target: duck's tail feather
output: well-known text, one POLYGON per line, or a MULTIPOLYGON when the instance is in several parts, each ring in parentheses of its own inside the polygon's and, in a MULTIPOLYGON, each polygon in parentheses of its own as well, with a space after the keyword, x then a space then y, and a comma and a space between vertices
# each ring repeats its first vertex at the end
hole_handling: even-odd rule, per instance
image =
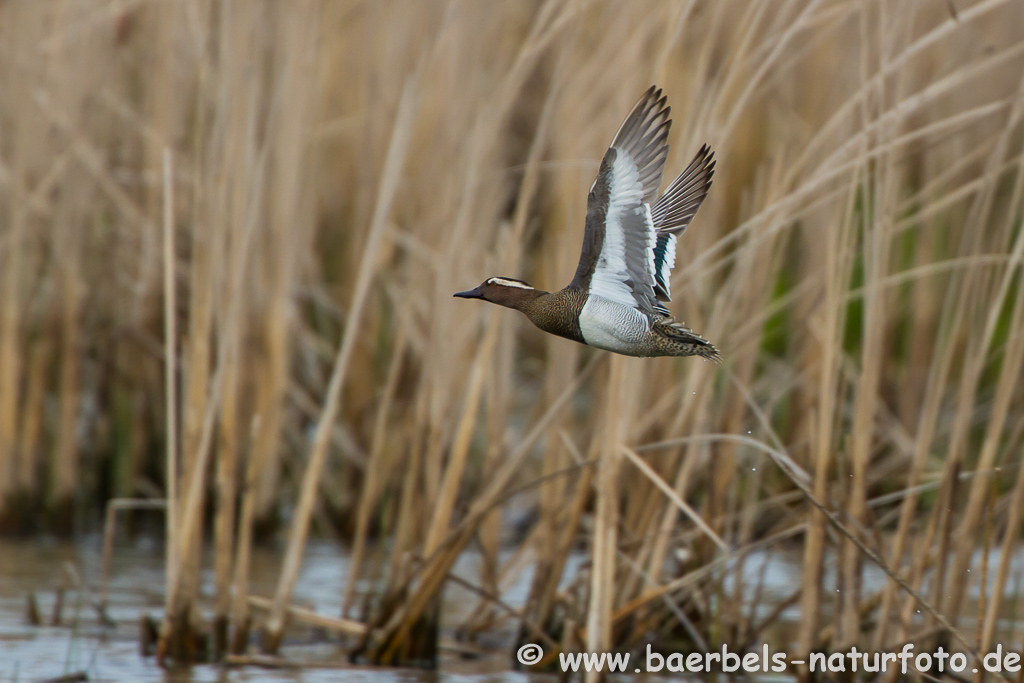
POLYGON ((696 355, 716 363, 722 362, 722 357, 713 344, 692 331, 683 324, 673 319, 666 319, 656 323, 661 333, 666 337, 686 347, 687 355, 696 355))

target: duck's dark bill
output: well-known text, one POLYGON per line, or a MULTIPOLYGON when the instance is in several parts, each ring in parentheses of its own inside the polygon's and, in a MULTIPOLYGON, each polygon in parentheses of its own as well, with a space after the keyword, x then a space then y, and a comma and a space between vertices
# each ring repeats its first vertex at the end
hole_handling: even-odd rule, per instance
POLYGON ((472 298, 483 298, 480 286, 476 288, 471 290, 454 293, 454 297, 471 299, 472 298))

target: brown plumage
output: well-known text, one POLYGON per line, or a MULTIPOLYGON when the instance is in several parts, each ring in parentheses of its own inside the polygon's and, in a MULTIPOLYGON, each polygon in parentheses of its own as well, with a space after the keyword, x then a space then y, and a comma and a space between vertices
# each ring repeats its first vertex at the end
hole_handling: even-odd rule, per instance
POLYGON ((454 294, 462 298, 478 298, 523 312, 539 329, 582 343, 633 357, 697 355, 716 362, 721 359, 715 347, 674 319, 662 302, 670 301, 670 271, 674 264, 676 237, 686 229, 710 188, 715 162, 706 144, 660 197, 655 200, 668 150, 666 141, 671 122, 662 90, 652 87, 644 94, 622 124, 604 158, 588 198, 585 234, 578 267, 570 285, 556 292, 545 292, 513 278, 490 278, 475 289, 454 294))

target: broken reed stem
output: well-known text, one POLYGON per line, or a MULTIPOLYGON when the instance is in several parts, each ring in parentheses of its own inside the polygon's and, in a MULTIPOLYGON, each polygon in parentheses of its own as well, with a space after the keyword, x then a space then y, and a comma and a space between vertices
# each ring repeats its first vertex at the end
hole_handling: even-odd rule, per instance
MULTIPOLYGON (((590 592, 586 623, 587 634, 586 647, 591 653, 612 650, 612 618, 615 600, 615 567, 619 513, 619 477, 622 443, 625 433, 622 422, 624 395, 623 366, 627 360, 614 355, 609 362, 609 373, 605 395, 605 429, 601 435, 602 441, 597 468, 597 501, 592 534, 590 592)), ((586 683, 593 683, 603 678, 601 672, 589 670, 585 676, 586 683)))
POLYGON ((377 202, 360 265, 343 335, 327 390, 322 414, 318 423, 308 464, 302 478, 299 499, 295 510, 283 566, 268 621, 262 646, 265 653, 276 654, 283 634, 287 605, 291 598, 297 579, 321 473, 335 419, 340 406, 341 390, 345 380, 351 355, 360 332, 359 324, 376 268, 385 226, 397 188, 409 141, 417 99, 417 78, 410 75, 403 87, 379 188, 377 202))
MULTIPOLYGON (((210 403, 211 339, 213 330, 215 271, 220 264, 215 256, 220 256, 215 239, 224 220, 223 214, 208 210, 214 227, 208 228, 201 219, 202 213, 197 206, 190 225, 190 245, 193 254, 189 273, 188 324, 182 349, 182 404, 180 469, 176 524, 179 543, 175 551, 176 563, 167 575, 170 607, 165 615, 157 648, 159 661, 168 658, 190 660, 194 654, 192 632, 197 618, 192 609, 198 592, 203 533, 203 509, 199 497, 205 501, 206 465, 199 453, 202 446, 205 416, 212 415, 214 402, 210 403), (184 522, 188 509, 195 509, 195 533, 184 522), (196 496, 194 503, 188 499, 196 496)), ((222 377, 222 368, 217 368, 217 376, 222 377)), ((211 198, 205 203, 217 205, 211 198)), ((217 385, 218 401, 220 389, 217 385)))
POLYGON ((392 546, 386 572, 388 584, 388 590, 404 584, 410 567, 411 549, 414 543, 413 537, 417 530, 416 508, 419 496, 418 488, 419 484, 423 446, 418 427, 425 401, 422 396, 415 408, 416 417, 409 429, 411 435, 402 462, 404 470, 400 480, 400 494, 393 534, 392 546))
MULTIPOLYGON (((1016 273, 1015 266, 1019 264, 1024 253, 1024 232, 1017 231, 1011 251, 1014 257, 1011 266, 1004 271, 998 288, 990 300, 980 338, 971 335, 969 342, 977 339, 978 354, 967 354, 963 375, 960 379, 961 398, 966 399, 977 391, 989 347, 1016 273)), ((998 453, 1000 435, 1006 419, 1016 378, 1005 372, 998 380, 993 410, 986 428, 985 439, 976 466, 978 470, 992 470, 998 453)), ((976 478, 970 485, 967 503, 955 534, 960 541, 975 537, 982 513, 981 509, 987 493, 984 478, 976 478)), ((966 582, 955 578, 964 576, 970 563, 972 544, 960 542, 953 556, 951 594, 948 611, 954 620, 958 617, 965 594, 966 582)), ((1002 131, 988 164, 990 168, 997 168, 1006 151, 1009 141, 1019 122, 1024 121, 1024 78, 1015 90, 1017 94, 1007 125, 1002 131)), ((994 171, 989 170, 992 181, 983 192, 975 215, 969 216, 984 224, 992 215, 995 198, 997 178, 994 171)), ((953 460, 961 459, 966 435, 962 434, 959 442, 955 441, 957 434, 955 421, 953 435, 953 460)), ((1019 171, 1012 205, 1018 208, 1024 186, 1019 171)), ((1015 219, 1009 217, 1000 226, 1003 233, 1009 235, 1015 219)), ((963 414, 963 423, 968 423, 970 410, 958 410, 958 418, 963 414)), ((1016 310, 1013 317, 1021 324, 1016 310)), ((966 424, 962 431, 967 432, 966 424)))
MULTIPOLYGON (((219 312, 230 311, 232 305, 245 299, 244 284, 246 233, 257 212, 262 212, 264 166, 256 162, 259 155, 269 156, 277 140, 276 131, 268 133, 260 146, 255 104, 264 96, 262 79, 244 77, 244 63, 253 50, 249 42, 267 39, 269 21, 266 6, 263 12, 248 12, 243 17, 228 16, 231 7, 224 5, 223 41, 227 46, 221 71, 231 94, 225 107, 218 114, 219 125, 225 127, 223 163, 238 169, 218 195, 215 207, 222 227, 215 234, 217 252, 222 254, 224 281, 216 301, 219 312)), ((212 649, 214 659, 219 659, 229 651, 229 615, 232 605, 233 560, 235 545, 239 458, 244 456, 239 447, 241 398, 244 365, 242 358, 249 348, 243 344, 249 317, 240 315, 232 320, 221 319, 224 367, 217 367, 223 378, 214 482, 215 486, 214 555, 215 591, 212 649)), ((282 108, 271 105, 267 125, 271 127, 283 118, 282 108)), ((281 97, 282 84, 278 83, 272 92, 275 99, 281 97)))
POLYGON ((641 458, 632 450, 625 446, 620 446, 622 453, 659 489, 710 539, 724 552, 731 552, 731 548, 707 523, 692 507, 688 504, 641 458))
MULTIPOLYGON (((1018 532, 1020 527, 1021 517, 1020 510, 1024 509, 1024 467, 1018 467, 1017 477, 1007 507, 1007 519, 1000 551, 1000 557, 995 581, 992 590, 993 595, 1002 598, 1008 577, 1011 559, 1014 554, 1014 545, 1018 540, 1018 532)), ((999 599, 994 599, 988 609, 982 629, 981 646, 979 651, 988 652, 994 637, 998 616, 999 599)), ((1013 594, 1020 596, 1019 591, 1013 594)))
MULTIPOLYGON (((924 392, 924 403, 918 423, 918 429, 907 487, 910 492, 903 502, 899 523, 890 561, 899 566, 915 509, 917 495, 914 488, 923 469, 934 439, 947 384, 954 358, 960 351, 960 335, 951 333, 939 337, 924 392)), ((963 321, 970 309, 969 296, 975 273, 971 271, 953 272, 953 280, 947 291, 939 329, 959 330, 964 327, 963 321)), ((985 214, 990 188, 995 181, 991 168, 1002 158, 994 152, 989 154, 986 172, 982 177, 981 192, 972 203, 971 214, 985 214)), ((876 639, 876 646, 884 641, 894 586, 890 583, 885 588, 876 639)), ((933 531, 938 527, 944 529, 947 517, 944 508, 935 508, 929 522, 929 530, 933 531)), ((946 561, 942 560, 935 585, 935 596, 942 596, 946 561)), ((919 584, 919 573, 923 572, 923 560, 914 559, 912 571, 912 583, 919 584)), ((950 468, 957 467, 956 458, 948 458, 944 479, 951 477, 950 468)), ((977 244, 977 237, 962 242, 962 247, 977 244)), ((1020 196, 1020 169, 1018 165, 1018 181, 1015 196, 1020 196)), ((909 600, 902 613, 908 614, 911 607, 909 600)), ((945 544, 948 535, 943 533, 939 536, 945 544)), ((927 553, 928 544, 922 552, 927 553)))
MULTIPOLYGON (((994 466, 997 448, 1003 423, 1009 411, 1011 396, 1017 383, 1012 379, 1020 376, 1024 362, 1024 335, 1014 334, 1007 340, 1000 380, 996 392, 990 426, 983 444, 978 464, 979 469, 994 466)), ((1009 558, 1013 551, 1010 543, 1016 539, 1016 531, 1020 521, 1021 499, 1020 489, 1024 484, 1024 463, 1018 469, 1018 481, 1011 495, 1006 532, 994 587, 992 603, 984 620, 979 651, 986 652, 994 633, 996 618, 1007 576, 1009 558)), ((1024 297, 1018 292, 1009 329, 1017 330, 1024 326, 1024 297)), ((997 467, 991 476, 990 505, 994 511, 997 492, 995 485, 999 471, 997 467)), ((1018 170, 1018 183, 1024 180, 1024 167, 1018 170)), ((986 544, 990 532, 986 528, 986 544)))
MULTIPOLYGON (((552 116, 556 93, 560 90, 565 72, 564 61, 560 59, 538 118, 538 123, 527 155, 523 179, 517 195, 511 230, 500 247, 503 272, 519 273, 522 254, 522 238, 533 207, 540 177, 539 166, 552 116)), ((485 420, 488 444, 484 461, 485 470, 492 471, 501 451, 503 427, 508 418, 509 404, 512 397, 514 337, 495 328, 497 348, 496 359, 492 366, 486 400, 487 412, 485 420)), ((491 513, 482 524, 478 536, 482 552, 480 576, 481 586, 498 593, 499 585, 498 572, 501 537, 501 513, 491 513)), ((473 633, 494 613, 488 602, 481 600, 466 628, 473 633)), ((560 498, 551 490, 550 483, 542 498, 549 503, 541 503, 542 526, 549 531, 555 527, 549 523, 554 501, 560 498)), ((538 545, 538 565, 550 563, 546 552, 551 550, 551 533, 542 532, 541 541, 538 545)), ((555 442, 553 426, 543 468, 548 472, 559 447, 555 442)), ((574 363, 563 366, 557 376, 573 372, 574 363)), ((496 326, 508 318, 496 315, 496 326)), ((557 374, 549 373, 547 381, 552 381, 557 374)), ((534 575, 539 577, 544 571, 539 567, 534 575)))
POLYGON ((167 510, 167 500, 135 499, 117 498, 108 500, 106 508, 101 556, 101 571, 98 608, 101 614, 105 615, 108 601, 108 591, 112 568, 114 545, 116 534, 117 513, 124 510, 167 510))
POLYGON ((310 18, 318 9, 316 1, 279 7, 284 17, 279 17, 280 35, 284 37, 286 57, 281 72, 283 81, 275 95, 288 103, 287 110, 273 120, 274 157, 271 198, 272 210, 263 265, 270 294, 261 327, 264 352, 258 356, 259 371, 250 430, 238 523, 231 617, 233 628, 231 648, 234 653, 242 653, 247 646, 249 626, 247 595, 254 519, 270 515, 279 466, 281 434, 284 420, 283 401, 290 382, 289 372, 292 330, 292 288, 299 241, 296 236, 309 231, 311 210, 300 203, 304 179, 303 164, 307 158, 309 103, 308 87, 313 52, 318 44, 314 33, 317 22, 310 18))
MULTIPOLYGON (((177 384, 175 251, 174 232, 173 156, 170 148, 163 148, 163 260, 164 282, 164 348, 166 431, 165 478, 167 509, 165 517, 166 539, 166 574, 169 580, 177 563, 177 506, 178 484, 177 447, 177 384)), ((165 612, 169 613, 171 609, 171 587, 169 582, 165 591, 165 612)))
MULTIPOLYGON (((230 652, 236 655, 244 653, 247 648, 249 632, 248 605, 248 586, 251 556, 253 530, 258 482, 263 467, 265 450, 255 447, 246 462, 237 529, 237 543, 234 561, 234 573, 232 581, 231 632, 230 652)), ((250 431, 252 437, 260 433, 260 416, 255 414, 250 431)))
POLYGON ((879 554, 869 547, 840 520, 837 515, 826 507, 812 492, 805 484, 786 472, 790 479, 800 490, 810 503, 822 513, 831 524, 844 536, 854 543, 858 549, 881 569, 891 579, 897 583, 919 606, 936 620, 976 661, 980 661, 978 652, 954 626, 910 585, 905 578, 890 567, 879 554))
POLYGON ((235 512, 237 500, 237 467, 239 452, 237 440, 237 401, 238 365, 236 361, 228 370, 230 376, 226 381, 227 385, 222 404, 220 439, 218 447, 216 476, 217 502, 215 525, 215 609, 214 613, 215 633, 215 652, 223 652, 227 646, 227 627, 231 601, 232 558, 234 546, 235 512))
MULTIPOLYGON (((92 198, 96 184, 91 179, 63 184, 54 207, 55 225, 54 260, 61 265, 54 276, 57 298, 59 349, 57 424, 49 473, 50 486, 48 507, 53 525, 64 534, 72 531, 75 515, 75 494, 80 483, 80 446, 78 428, 81 382, 80 371, 82 346, 81 312, 84 286, 83 279, 83 253, 87 243, 85 236, 90 230, 92 198)), ((56 70, 52 75, 53 104, 67 115, 81 112, 85 98, 85 81, 77 79, 70 70, 56 70)), ((59 47, 54 56, 58 63, 73 61, 82 55, 83 45, 66 43, 59 47)), ((85 137, 75 124, 66 132, 74 144, 85 137)), ((59 10, 56 16, 58 26, 70 21, 71 16, 59 10)))
POLYGON ((586 379, 590 376, 603 356, 596 353, 556 399, 549 405, 544 414, 504 460, 483 491, 473 502, 463 520, 451 530, 444 542, 432 556, 425 558, 421 565, 415 590, 390 616, 378 633, 371 632, 361 649, 370 648, 372 659, 379 663, 389 663, 394 660, 396 649, 407 636, 413 626, 444 581, 459 555, 483 519, 506 493, 506 488, 528 455, 530 450, 586 379))
MULTIPOLYGON (((168 599, 171 609, 164 615, 157 647, 157 658, 162 664, 171 653, 172 639, 186 635, 175 633, 175 623, 190 619, 191 599, 186 592, 194 587, 186 573, 193 568, 198 569, 197 545, 201 532, 202 505, 205 499, 206 480, 217 412, 222 398, 225 370, 232 361, 231 355, 236 349, 229 342, 230 334, 222 334, 218 344, 216 370, 207 396, 202 396, 205 408, 183 508, 180 512, 179 541, 176 547, 176 560, 168 572, 168 599), (191 549, 193 556, 187 556, 191 549)), ((246 270, 257 215, 255 202, 249 204, 241 237, 239 268, 231 274, 232 281, 230 285, 231 296, 223 324, 225 332, 237 326, 242 312, 242 284, 246 270)), ((263 146, 255 162, 254 185, 251 189, 250 198, 261 197, 264 177, 267 146, 263 146)), ((181 622, 181 627, 188 629, 188 625, 181 622)))
MULTIPOLYGON (((810 410, 807 422, 812 439, 813 475, 813 493, 821 501, 828 495, 829 473, 835 436, 836 386, 839 380, 840 355, 837 347, 846 320, 838 301, 849 269, 841 267, 852 231, 851 226, 856 196, 855 181, 847 194, 845 216, 838 231, 827 231, 826 242, 824 331, 820 344, 821 352, 820 370, 818 376, 819 406, 810 410)), ((805 656, 814 649, 819 630, 822 602, 822 582, 825 540, 825 519, 815 512, 811 512, 808 519, 803 558, 803 588, 800 605, 802 617, 798 629, 797 642, 798 652, 805 656)), ((802 681, 809 675, 809 671, 800 671, 802 681)))
MULTIPOLYGON (((878 410, 878 395, 882 369, 882 348, 885 325, 885 291, 877 286, 884 276, 888 255, 888 240, 883 220, 875 220, 871 226, 865 226, 864 258, 867 283, 864 306, 863 352, 861 358, 861 370, 856 382, 852 436, 848 456, 852 465, 852 478, 848 496, 847 516, 857 523, 863 523, 866 510, 867 488, 867 472, 874 433, 874 415, 878 410)), ((841 555, 841 608, 838 644, 840 648, 858 644, 860 632, 860 598, 863 567, 859 553, 850 545, 845 543, 841 555)))
POLYGON ((41 340, 36 342, 29 359, 26 382, 27 386, 22 415, 18 446, 16 453, 19 463, 16 479, 18 489, 31 498, 38 493, 42 451, 40 447, 46 415, 46 383, 48 371, 52 362, 52 342, 48 340, 41 340))
MULTIPOLYGON (((862 524, 866 512, 867 480, 871 449, 874 443, 874 429, 875 415, 879 408, 878 393, 881 380, 887 291, 880 285, 888 271, 890 238, 888 217, 893 197, 884 190, 884 182, 892 173, 890 154, 878 159, 864 159, 865 180, 862 192, 862 224, 864 236, 861 251, 864 267, 863 325, 861 340, 860 372, 856 378, 852 425, 848 448, 845 454, 852 466, 852 476, 847 496, 847 518, 857 524, 862 524)), ((863 569, 861 556, 851 544, 843 543, 840 554, 840 592, 837 643, 839 648, 859 644, 861 586, 863 569)), ((874 102, 869 106, 869 97, 863 100, 862 113, 866 127, 874 122, 880 102, 874 102)), ((883 128, 879 133, 867 136, 866 145, 877 147, 880 141, 886 141, 891 128, 883 128)), ((862 63, 862 81, 867 79, 867 65, 862 63)), ((880 68, 884 68, 887 55, 882 53, 880 68)), ((861 22, 867 17, 862 13, 861 22)))
MULTIPOLYGON (((975 631, 976 646, 978 651, 984 653, 984 625, 986 609, 991 608, 997 610, 1001 601, 1001 595, 993 594, 989 599, 989 583, 988 579, 989 567, 989 555, 991 547, 995 506, 996 480, 993 475, 990 479, 989 494, 986 498, 985 505, 987 511, 983 534, 982 555, 979 576, 979 598, 977 606, 977 621, 975 631)), ((980 683, 985 675, 980 670, 974 679, 980 683)))
POLYGON ((380 474, 382 454, 384 450, 392 404, 407 347, 407 326, 401 322, 390 360, 381 400, 375 420, 371 449, 366 465, 365 479, 361 490, 356 514, 355 531, 348 563, 346 582, 342 599, 342 617, 348 617, 352 599, 361 568, 367 537, 372 507, 377 498, 378 481, 380 474))
POLYGON ((500 320, 498 316, 490 315, 488 321, 487 330, 473 363, 467 383, 466 394, 462 417, 459 422, 437 501, 424 544, 423 555, 430 556, 437 549, 448 531, 455 502, 469 450, 482 394, 485 370, 490 364, 492 353, 497 342, 500 320))
POLYGON ((268 194, 271 203, 262 273, 270 293, 262 328, 266 358, 265 374, 261 375, 258 406, 252 413, 259 416, 260 431, 248 453, 262 462, 254 516, 273 522, 283 452, 280 447, 284 422, 283 401, 289 387, 295 323, 294 290, 298 274, 297 263, 310 245, 317 217, 310 187, 314 185, 309 169, 312 158, 310 136, 313 120, 320 94, 314 86, 322 81, 310 76, 318 72, 317 57, 323 47, 320 16, 322 7, 320 0, 303 0, 284 4, 277 3, 268 9, 267 24, 277 28, 269 40, 280 43, 284 54, 280 71, 280 84, 275 95, 286 103, 274 121, 272 174, 268 194))
POLYGON ((751 447, 768 455, 781 470, 785 471, 790 479, 797 480, 803 485, 812 480, 803 469, 799 467, 787 453, 771 447, 762 442, 747 436, 732 434, 708 433, 676 438, 641 445, 632 449, 637 453, 643 453, 655 450, 699 443, 733 442, 751 447))
MULTIPOLYGON (((17 177, 8 189, 9 225, 3 271, 3 295, 0 299, 0 507, 0 514, 8 514, 6 502, 13 489, 15 478, 14 464, 19 405, 20 359, 22 355, 20 341, 21 315, 19 289, 22 258, 17 254, 23 242, 24 222, 24 211, 21 207, 19 187, 21 180, 17 177)), ((16 158, 13 172, 19 176, 22 172, 16 158)))
MULTIPOLYGON (((346 636, 364 636, 367 630, 367 626, 359 622, 343 618, 330 617, 305 608, 289 605, 287 611, 289 617, 297 621, 308 625, 333 631, 346 636)), ((269 612, 273 607, 273 601, 263 597, 250 594, 247 598, 248 605, 253 608, 269 612)))
MULTIPOLYGON (((776 463, 809 502, 823 514, 826 520, 872 561, 912 599, 944 628, 978 661, 978 653, 959 631, 955 629, 946 617, 939 612, 926 600, 898 573, 893 569, 873 550, 861 540, 830 510, 821 502, 819 497, 807 486, 801 473, 792 471, 787 463, 792 461, 787 457, 777 457, 781 454, 774 453, 773 458, 776 463)), ((708 437, 731 436, 733 435, 702 435, 703 437, 687 437, 646 445, 636 449, 645 451, 657 447, 666 447, 704 439, 708 437)), ((758 443, 762 451, 772 453, 773 449, 758 443)))
MULTIPOLYGON (((232 558, 234 549, 235 515, 237 500, 237 478, 239 453, 238 427, 241 356, 242 350, 240 324, 222 331, 227 343, 233 347, 227 355, 223 395, 220 408, 219 435, 216 466, 216 503, 214 535, 215 604, 214 609, 214 653, 217 658, 228 650, 228 620, 231 604, 232 558)), ((244 193, 238 191, 230 229, 225 231, 225 240, 229 242, 228 283, 236 281, 235 271, 242 266, 241 250, 245 218, 242 200, 244 193)), ((228 287, 225 299, 227 303, 242 293, 233 292, 228 287)))
POLYGON ((62 270, 59 278, 62 307, 60 340, 59 393, 58 426, 51 470, 51 513, 56 516, 56 527, 68 533, 73 525, 75 492, 80 483, 78 422, 80 383, 80 314, 82 295, 81 286, 82 230, 86 227, 78 223, 84 219, 77 215, 83 207, 70 206, 64 212, 64 219, 74 224, 66 226, 70 231, 58 242, 63 242, 62 270))

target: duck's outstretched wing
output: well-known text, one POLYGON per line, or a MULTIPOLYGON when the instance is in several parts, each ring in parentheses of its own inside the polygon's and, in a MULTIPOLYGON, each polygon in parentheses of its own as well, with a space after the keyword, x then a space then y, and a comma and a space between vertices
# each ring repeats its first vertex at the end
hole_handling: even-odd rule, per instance
POLYGON ((618 131, 603 159, 598 175, 589 193, 584 240, 580 261, 572 284, 588 292, 647 313, 668 314, 655 295, 655 257, 656 237, 650 204, 656 196, 668 150, 666 141, 671 121, 662 91, 652 86, 639 100, 618 131))
POLYGON ((656 231, 656 241, 654 252, 655 294, 660 301, 670 301, 671 271, 675 263, 676 237, 684 231, 696 213, 707 194, 711 185, 715 165, 714 154, 705 143, 688 166, 671 184, 651 208, 652 223, 656 231))

